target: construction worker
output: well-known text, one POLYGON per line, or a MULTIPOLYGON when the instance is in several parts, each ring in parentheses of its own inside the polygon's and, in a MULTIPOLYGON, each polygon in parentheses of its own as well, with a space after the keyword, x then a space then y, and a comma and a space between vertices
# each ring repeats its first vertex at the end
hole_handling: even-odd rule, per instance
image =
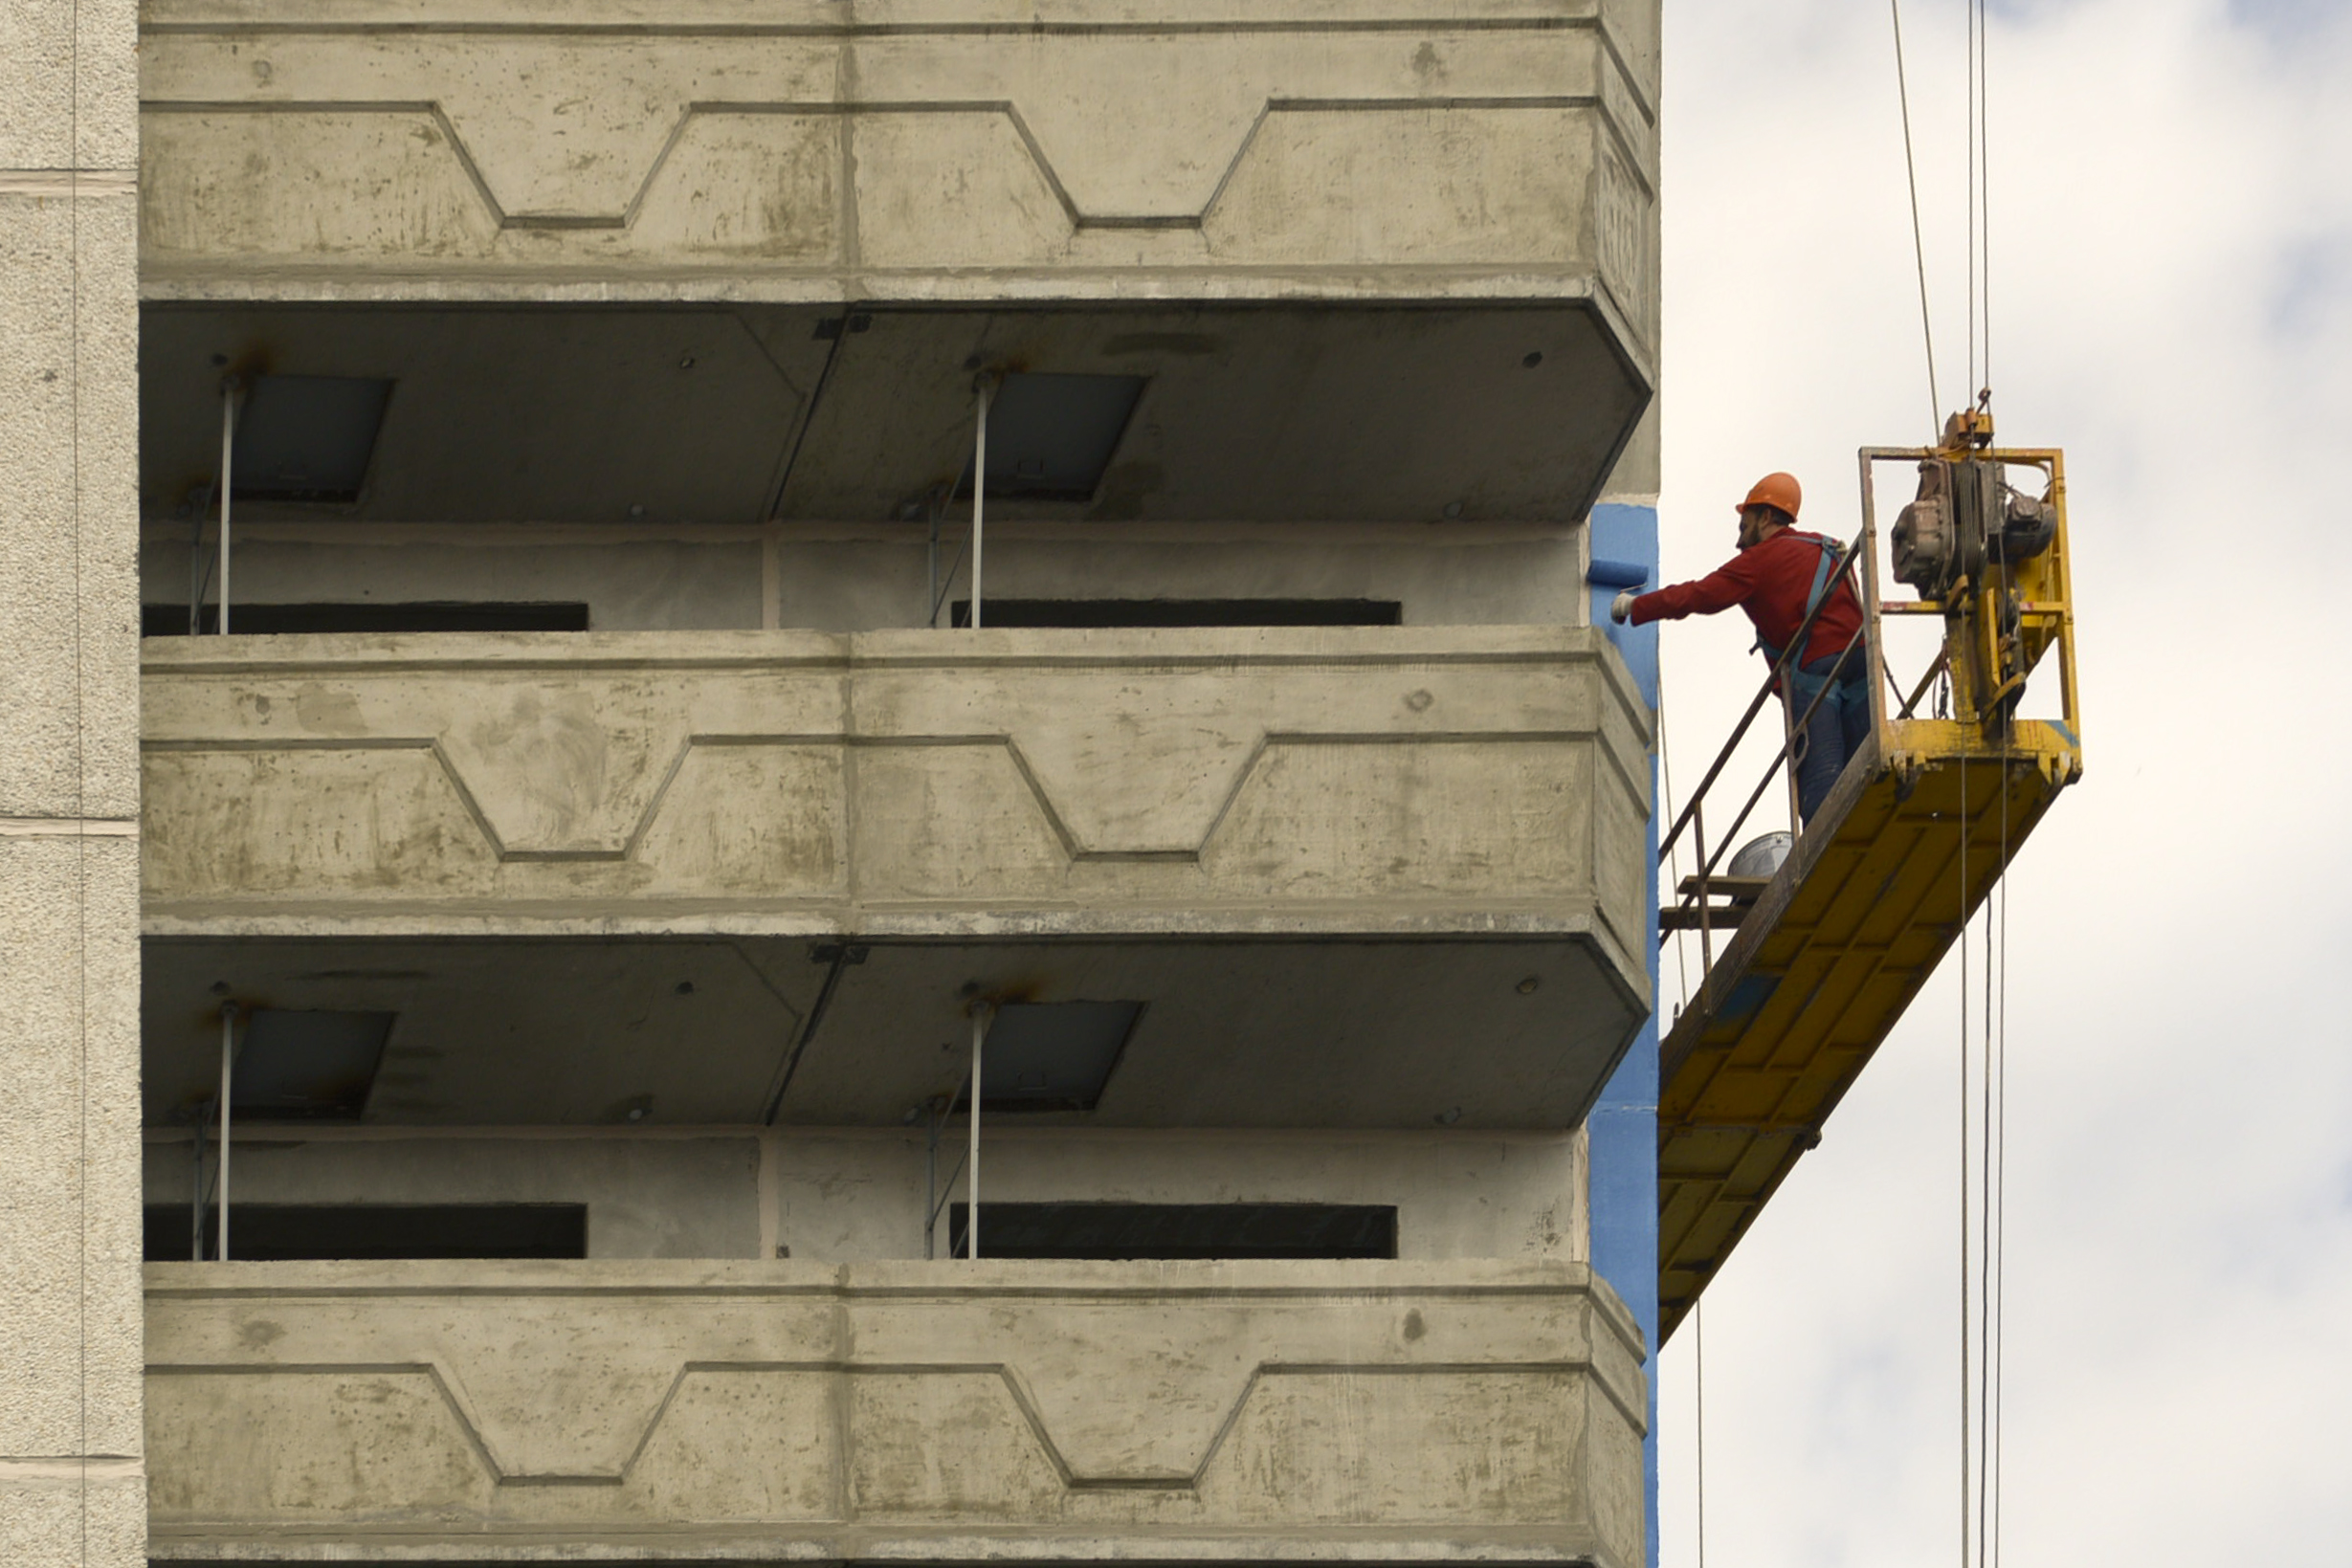
POLYGON ((1869 731, 1869 659, 1857 645, 1840 667, 1840 654, 1858 642, 1863 617, 1851 579, 1837 577, 1844 551, 1839 541, 1795 528, 1803 497, 1798 481, 1786 473, 1773 473, 1757 481, 1740 506, 1739 553, 1718 570, 1700 579, 1638 595, 1621 591, 1611 605, 1612 620, 1636 625, 1742 607, 1758 629, 1758 647, 1776 667, 1814 606, 1821 605, 1800 658, 1781 691, 1795 721, 1811 709, 1804 733, 1798 736, 1795 759, 1801 817, 1809 822, 1869 731))

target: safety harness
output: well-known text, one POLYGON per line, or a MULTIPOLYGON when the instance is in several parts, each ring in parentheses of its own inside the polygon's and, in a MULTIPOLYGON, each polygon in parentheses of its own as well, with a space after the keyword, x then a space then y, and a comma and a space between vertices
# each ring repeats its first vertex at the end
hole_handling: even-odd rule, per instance
MULTIPOLYGON (((1829 591, 1844 560, 1844 548, 1838 541, 1817 534, 1791 530, 1791 536, 1816 547, 1821 556, 1802 620, 1810 620, 1829 591)), ((1789 665, 1785 673, 1796 714, 1802 716, 1813 707, 1814 701, 1831 683, 1830 675, 1807 674, 1802 668, 1803 659, 1789 665)), ((1823 700, 1823 710, 1839 714, 1842 721, 1843 710, 1855 700, 1867 701, 1867 689, 1863 681, 1851 674, 1842 674, 1835 691, 1823 700)), ((1760 634, 1755 645, 1776 669, 1781 666, 1785 651, 1768 644, 1760 634)))

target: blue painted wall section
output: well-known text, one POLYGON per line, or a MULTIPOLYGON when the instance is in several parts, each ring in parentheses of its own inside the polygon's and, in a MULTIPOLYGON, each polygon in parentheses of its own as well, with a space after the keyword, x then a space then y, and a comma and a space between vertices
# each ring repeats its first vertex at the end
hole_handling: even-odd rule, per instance
MULTIPOLYGON (((1594 1268, 1630 1305, 1651 1348, 1649 1434, 1645 1441, 1648 1554, 1652 1568, 1659 1561, 1656 1351, 1658 1327, 1656 1282, 1657 1246, 1656 1114, 1659 1086, 1659 1034, 1654 1010, 1589 1116, 1591 1237, 1594 1268)), ((1603 504, 1590 517, 1588 583, 1593 625, 1607 629, 1653 713, 1658 701, 1658 626, 1617 627, 1609 620, 1609 605, 1620 589, 1655 587, 1659 556, 1655 507, 1603 504)), ((1660 979, 1655 875, 1649 882, 1647 963, 1654 999, 1660 979)), ((1657 764, 1653 751, 1653 807, 1647 837, 1649 863, 1654 868, 1659 835, 1657 764)))

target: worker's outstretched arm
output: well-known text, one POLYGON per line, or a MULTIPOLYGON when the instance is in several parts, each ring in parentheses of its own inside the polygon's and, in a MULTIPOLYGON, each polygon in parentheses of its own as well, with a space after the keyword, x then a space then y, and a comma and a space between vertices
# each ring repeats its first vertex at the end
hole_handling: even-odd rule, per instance
POLYGON ((1758 586, 1756 552, 1748 551, 1737 556, 1714 572, 1698 580, 1669 585, 1634 599, 1630 607, 1630 620, 1636 625, 1666 619, 1679 619, 1695 614, 1712 614, 1743 604, 1758 586))

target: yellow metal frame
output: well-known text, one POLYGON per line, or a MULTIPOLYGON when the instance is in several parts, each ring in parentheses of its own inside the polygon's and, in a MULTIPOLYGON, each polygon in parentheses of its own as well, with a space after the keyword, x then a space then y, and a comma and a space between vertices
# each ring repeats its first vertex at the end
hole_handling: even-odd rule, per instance
MULTIPOLYGON (((1953 674, 1952 709, 1985 724, 2003 696, 2021 687, 2052 646, 2060 652, 2061 723, 2068 734, 2079 736, 2063 451, 2056 449, 2000 449, 1949 445, 1931 449, 1864 449, 1860 454, 1865 533, 1873 549, 1865 566, 1865 591, 1874 643, 1881 614, 1935 614, 1948 621, 1944 662, 1953 674), (2046 475, 2058 524, 2051 545, 2040 554, 2014 566, 1989 565, 1981 584, 1964 584, 1954 599, 1882 606, 1876 577, 1876 525, 1874 466, 1879 462, 1955 459, 2038 469, 2046 475), (2016 608, 2015 647, 2005 651, 2000 627, 2006 598, 2014 594, 2016 608)), ((1874 705, 1874 718, 1883 736, 1887 720, 1881 701, 1874 705)))
MULTIPOLYGON (((2058 794, 2082 771, 2063 456, 2056 449, 1997 449, 1969 438, 1990 425, 1980 416, 1939 449, 1866 448, 1859 453, 1863 510, 1859 575, 1871 674, 1873 733, 1770 883, 1737 917, 1737 931, 1663 1042, 1658 1111, 1660 1336, 1671 1334, 1823 1126, 2058 794), (2039 469, 2049 475, 2057 531, 2044 553, 2011 567, 1993 563, 1948 600, 1881 605, 1874 469, 1879 463, 1967 459, 2039 469), (1883 615, 1939 614, 1946 628, 1941 655, 1915 686, 1899 686, 1884 664, 1883 615), (2013 700, 2054 651, 2061 696, 2058 720, 2015 719, 2013 700), (1920 718, 1908 713, 1942 671, 1950 674, 1950 718, 1920 718), (1896 708, 1889 689, 1911 692, 1914 701, 1896 708)), ((1702 923, 1709 891, 1703 865, 1697 894, 1702 923)))

